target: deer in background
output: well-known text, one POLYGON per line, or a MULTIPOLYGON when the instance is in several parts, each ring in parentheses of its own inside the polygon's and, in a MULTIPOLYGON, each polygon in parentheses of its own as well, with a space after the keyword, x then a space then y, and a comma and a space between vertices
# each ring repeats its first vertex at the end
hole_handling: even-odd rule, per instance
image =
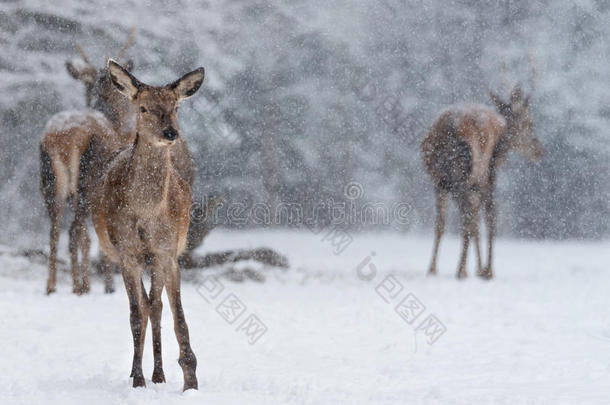
POLYGON ((184 373, 184 390, 198 388, 196 373, 196 358, 191 347, 180 295, 180 275, 177 262, 178 255, 186 248, 192 197, 190 184, 181 177, 172 162, 172 150, 180 136, 177 117, 178 106, 181 101, 197 92, 204 79, 204 69, 200 68, 165 86, 150 86, 141 82, 114 61, 109 60, 108 71, 112 81, 119 91, 127 96, 136 109, 136 136, 132 145, 121 152, 109 167, 103 178, 103 185, 98 189, 99 195, 94 201, 92 213, 94 225, 102 249, 108 258, 119 265, 122 274, 130 305, 130 320, 133 338, 134 352, 131 375, 134 387, 145 386, 142 368, 142 356, 148 319, 151 318, 154 360, 153 383, 165 382, 161 352, 161 292, 165 288, 174 319, 174 328, 180 349, 179 363, 184 373), (146 267, 151 271, 150 298, 146 292, 141 278, 146 267))
POLYGON ((498 168, 505 162, 509 151, 514 150, 522 154, 531 161, 539 161, 544 153, 540 143, 534 134, 533 123, 529 103, 529 96, 524 97, 521 87, 517 84, 511 92, 508 101, 504 101, 490 90, 490 97, 497 111, 494 111, 483 105, 463 105, 450 107, 437 118, 422 143, 422 155, 425 166, 435 185, 437 214, 433 252, 428 274, 435 275, 437 271, 437 260, 440 241, 444 231, 449 196, 457 203, 461 219, 462 237, 462 249, 456 276, 460 279, 467 276, 466 268, 467 256, 470 239, 474 238, 477 263, 477 275, 485 279, 493 278, 492 257, 496 219, 496 212, 493 195, 498 168), (488 235, 487 265, 482 268, 479 241, 479 208, 483 206, 488 235))
MULTIPOLYGON (((61 220, 67 205, 71 205, 75 214, 69 232, 70 265, 73 282, 73 292, 77 294, 87 293, 90 289, 89 270, 89 258, 90 240, 86 222, 89 215, 91 192, 114 153, 129 143, 131 133, 121 125, 127 120, 129 106, 111 86, 105 85, 106 74, 91 65, 82 49, 78 47, 84 62, 77 65, 71 62, 66 63, 67 70, 72 76, 85 83, 87 104, 93 103, 98 110, 64 111, 53 116, 46 124, 40 146, 41 190, 51 223, 50 238, 49 273, 46 290, 48 295, 56 291, 56 274, 57 252, 61 220), (77 260, 80 252, 81 263, 77 260)), ((114 291, 111 269, 107 267, 105 276, 106 280, 105 292, 114 291)), ((133 41, 133 29, 129 39, 119 53, 121 58, 133 41)))

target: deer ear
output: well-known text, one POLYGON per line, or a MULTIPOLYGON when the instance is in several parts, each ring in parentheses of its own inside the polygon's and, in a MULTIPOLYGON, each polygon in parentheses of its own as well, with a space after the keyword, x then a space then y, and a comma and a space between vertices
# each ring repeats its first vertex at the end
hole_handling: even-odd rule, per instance
POLYGON ((130 72, 133 71, 134 67, 134 63, 131 59, 127 61, 124 66, 125 69, 130 72))
POLYGON ((186 74, 182 77, 168 86, 172 90, 173 90, 179 100, 190 97, 198 91, 203 81, 205 76, 205 72, 203 66, 191 72, 186 74))
POLYGON ((68 60, 66 63, 66 68, 71 77, 75 79, 83 82, 87 84, 94 84, 96 77, 96 72, 95 68, 88 64, 83 64, 83 62, 77 64, 72 61, 68 60))
POLYGON ((521 87, 518 83, 514 88, 511 93, 510 98, 511 105, 520 104, 522 103, 522 92, 521 87))
POLYGON ((505 103, 499 96, 490 90, 488 90, 489 96, 493 103, 496 107, 499 112, 501 112, 505 111, 511 107, 505 103))
POLYGON ((66 61, 66 68, 68 72, 74 79, 78 80, 80 76, 80 72, 79 72, 71 61, 66 61))
POLYGON ((132 75, 124 68, 112 59, 108 60, 108 72, 113 83, 118 91, 132 99, 134 99, 138 92, 142 86, 142 83, 132 75))

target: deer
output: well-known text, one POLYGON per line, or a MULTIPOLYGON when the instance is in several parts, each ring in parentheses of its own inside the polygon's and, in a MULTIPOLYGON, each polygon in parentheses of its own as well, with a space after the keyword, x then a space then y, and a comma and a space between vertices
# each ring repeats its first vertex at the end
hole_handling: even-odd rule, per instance
POLYGON ((204 68, 199 68, 164 86, 151 86, 140 81, 115 61, 108 60, 108 72, 115 87, 128 98, 136 110, 136 135, 132 145, 120 152, 107 169, 102 179, 102 186, 97 189, 99 195, 93 199, 92 218, 100 246, 106 257, 119 266, 129 301, 130 319, 134 350, 131 375, 134 387, 142 387, 146 385, 142 369, 142 357, 148 320, 150 318, 152 329, 154 364, 152 383, 165 383, 161 349, 161 315, 162 309, 161 292, 165 288, 174 320, 174 329, 180 350, 178 362, 183 371, 184 379, 183 391, 198 388, 196 373, 197 361, 191 347, 188 329, 181 301, 180 276, 177 259, 186 247, 192 197, 190 184, 182 178, 172 162, 172 149, 176 147, 180 134, 177 117, 179 103, 196 93, 204 80, 204 68), (151 272, 151 288, 148 296, 143 284, 142 276, 146 268, 151 272))
MULTIPOLYGON (((90 211, 92 189, 97 186, 106 165, 119 150, 131 144, 135 136, 133 124, 135 116, 131 103, 117 90, 109 78, 106 66, 99 69, 92 64, 81 46, 76 45, 81 61, 69 60, 65 63, 69 75, 84 84, 87 110, 58 113, 50 119, 45 128, 40 147, 41 182, 40 186, 48 215, 51 221, 49 267, 46 292, 50 294, 56 291, 56 274, 57 252, 61 220, 68 202, 72 202, 74 217, 69 234, 69 244, 73 292, 79 295, 90 291, 89 268, 90 237, 86 224, 90 211), (81 263, 77 262, 80 251, 81 263)), ((172 151, 172 161, 183 178, 192 186, 195 178, 195 169, 187 143, 180 137, 172 151)), ((189 249, 184 254, 186 260, 190 259, 190 252, 202 243, 201 230, 203 225, 198 218, 189 234, 189 249)), ((113 268, 101 253, 100 265, 105 279, 105 293, 114 293, 113 268)), ((134 29, 132 29, 126 42, 118 54, 117 60, 122 59, 134 41, 134 29)), ((127 61, 125 67, 130 72, 133 68, 133 61, 127 61)))
POLYGON ((466 265, 470 239, 474 238, 476 256, 477 276, 489 280, 493 278, 492 260, 496 221, 496 208, 494 200, 494 193, 497 171, 506 160, 510 151, 514 150, 533 162, 538 162, 542 157, 544 152, 540 142, 535 136, 529 96, 524 96, 521 86, 517 83, 510 93, 509 99, 505 101, 489 89, 489 95, 496 111, 484 105, 458 105, 450 107, 440 114, 424 137, 421 148, 424 165, 434 183, 436 198, 436 211, 435 232, 432 257, 428 272, 429 275, 436 275, 439 246, 444 231, 449 199, 450 196, 457 204, 461 220, 462 248, 458 266, 457 279, 467 278, 466 265), (488 235, 487 266, 482 267, 479 241, 479 211, 482 205, 488 235))
MULTIPOLYGON (((109 78, 105 65, 99 70, 92 64, 82 47, 78 45, 77 50, 82 60, 80 64, 67 60, 66 65, 69 74, 75 79, 82 82, 85 88, 86 106, 102 112, 111 123, 116 131, 124 134, 124 138, 129 142, 133 140, 135 115, 133 109, 127 99, 115 89, 109 78)), ((223 199, 219 196, 211 196, 205 199, 203 206, 197 202, 193 203, 193 213, 189 228, 187 248, 180 258, 179 263, 194 263, 193 255, 195 249, 199 247, 214 226, 209 219, 217 207, 222 204, 223 199)), ((172 150, 172 160, 183 178, 193 187, 196 172, 191 153, 184 138, 179 138, 178 143, 172 150)), ((121 60, 126 54, 126 50, 133 45, 135 28, 132 28, 127 41, 118 54, 117 61, 121 60)), ((106 276, 106 284, 112 283, 112 279, 107 276, 112 273, 102 255, 100 263, 103 272, 106 276)), ((131 72, 134 66, 132 61, 128 60, 124 67, 131 72)), ((113 287, 108 287, 107 291, 113 291, 113 287)))
MULTIPOLYGON (((74 217, 69 230, 69 244, 71 273, 73 281, 73 293, 80 295, 90 291, 89 262, 90 240, 86 222, 89 216, 91 191, 114 153, 128 143, 130 134, 119 123, 126 122, 129 113, 123 100, 117 97, 115 89, 105 85, 105 75, 91 64, 80 46, 77 46, 85 64, 77 65, 70 61, 66 62, 66 68, 71 76, 85 83, 87 108, 93 103, 97 109, 66 111, 55 114, 46 124, 40 144, 40 187, 51 224, 50 231, 49 273, 45 293, 50 294, 56 291, 57 251, 61 221, 67 206, 72 205, 74 217), (79 253, 81 257, 80 264, 78 259, 79 253)), ((108 294, 114 291, 111 269, 107 268, 105 272, 105 290, 108 294)), ((119 58, 123 57, 133 40, 133 29, 128 40, 119 53, 119 58)))

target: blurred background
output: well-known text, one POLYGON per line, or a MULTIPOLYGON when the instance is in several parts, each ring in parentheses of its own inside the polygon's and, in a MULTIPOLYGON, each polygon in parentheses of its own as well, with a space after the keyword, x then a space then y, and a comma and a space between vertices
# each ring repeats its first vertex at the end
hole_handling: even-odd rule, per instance
MULTIPOLYGON (((283 0, 167 1, 8 1, 0 3, 0 199, 1 243, 44 241, 46 247, 48 222, 39 190, 38 146, 45 123, 56 111, 85 108, 84 86, 66 73, 65 60, 79 57, 75 47, 80 44, 92 62, 101 68, 108 57, 115 57, 135 25, 135 42, 125 57, 134 61, 134 74, 145 82, 162 85, 199 66, 206 67, 206 79, 198 95, 183 103, 180 114, 182 129, 194 156, 198 172, 196 188, 201 195, 217 194, 248 207, 262 203, 274 206, 297 203, 306 209, 324 203, 351 203, 345 185, 358 184, 358 204, 408 204, 408 221, 351 221, 348 227, 361 230, 395 229, 407 232, 431 232, 434 215, 434 193, 420 157, 420 144, 428 127, 447 105, 462 102, 488 103, 488 88, 507 97, 511 87, 520 82, 527 94, 531 92, 535 131, 547 151, 541 163, 533 165, 514 153, 500 172, 497 191, 499 232, 503 236, 553 239, 609 237, 610 233, 610 135, 610 3, 603 1, 421 1, 401 0, 360 1, 283 0)), ((227 227, 254 227, 262 225, 249 219, 238 224, 220 214, 219 221, 227 227)), ((458 217, 450 214, 452 230, 457 230, 458 217)), ((288 219, 272 226, 298 226, 288 219)))

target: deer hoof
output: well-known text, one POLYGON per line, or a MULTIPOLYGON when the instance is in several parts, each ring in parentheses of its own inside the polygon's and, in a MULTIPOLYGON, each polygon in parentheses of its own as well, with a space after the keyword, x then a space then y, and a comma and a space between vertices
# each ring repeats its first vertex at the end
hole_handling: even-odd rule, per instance
POLYGON ((111 294, 115 292, 115 290, 113 286, 106 286, 105 289, 105 293, 107 294, 111 294))
POLYGON ((56 292, 56 288, 55 287, 51 287, 47 286, 46 293, 46 295, 49 295, 56 292))
POLYGON ((185 391, 191 389, 198 390, 198 383, 196 377, 184 381, 183 391, 185 391))
POLYGON ((159 383, 164 383, 166 382, 163 370, 162 369, 158 370, 156 368, 153 372, 152 378, 152 382, 156 384, 159 383))
POLYGON ((456 277, 458 280, 462 280, 467 278, 467 274, 466 271, 461 270, 457 273, 456 277))
POLYGON ((493 272, 489 269, 487 268, 477 274, 479 277, 485 280, 489 280, 493 279, 493 272))
POLYGON ((432 276, 432 277, 437 275, 437 273, 436 269, 432 268, 430 268, 427 273, 427 276, 432 276))
POLYGON ((143 375, 135 375, 133 378, 133 386, 134 388, 139 387, 146 387, 145 379, 144 379, 143 375))

